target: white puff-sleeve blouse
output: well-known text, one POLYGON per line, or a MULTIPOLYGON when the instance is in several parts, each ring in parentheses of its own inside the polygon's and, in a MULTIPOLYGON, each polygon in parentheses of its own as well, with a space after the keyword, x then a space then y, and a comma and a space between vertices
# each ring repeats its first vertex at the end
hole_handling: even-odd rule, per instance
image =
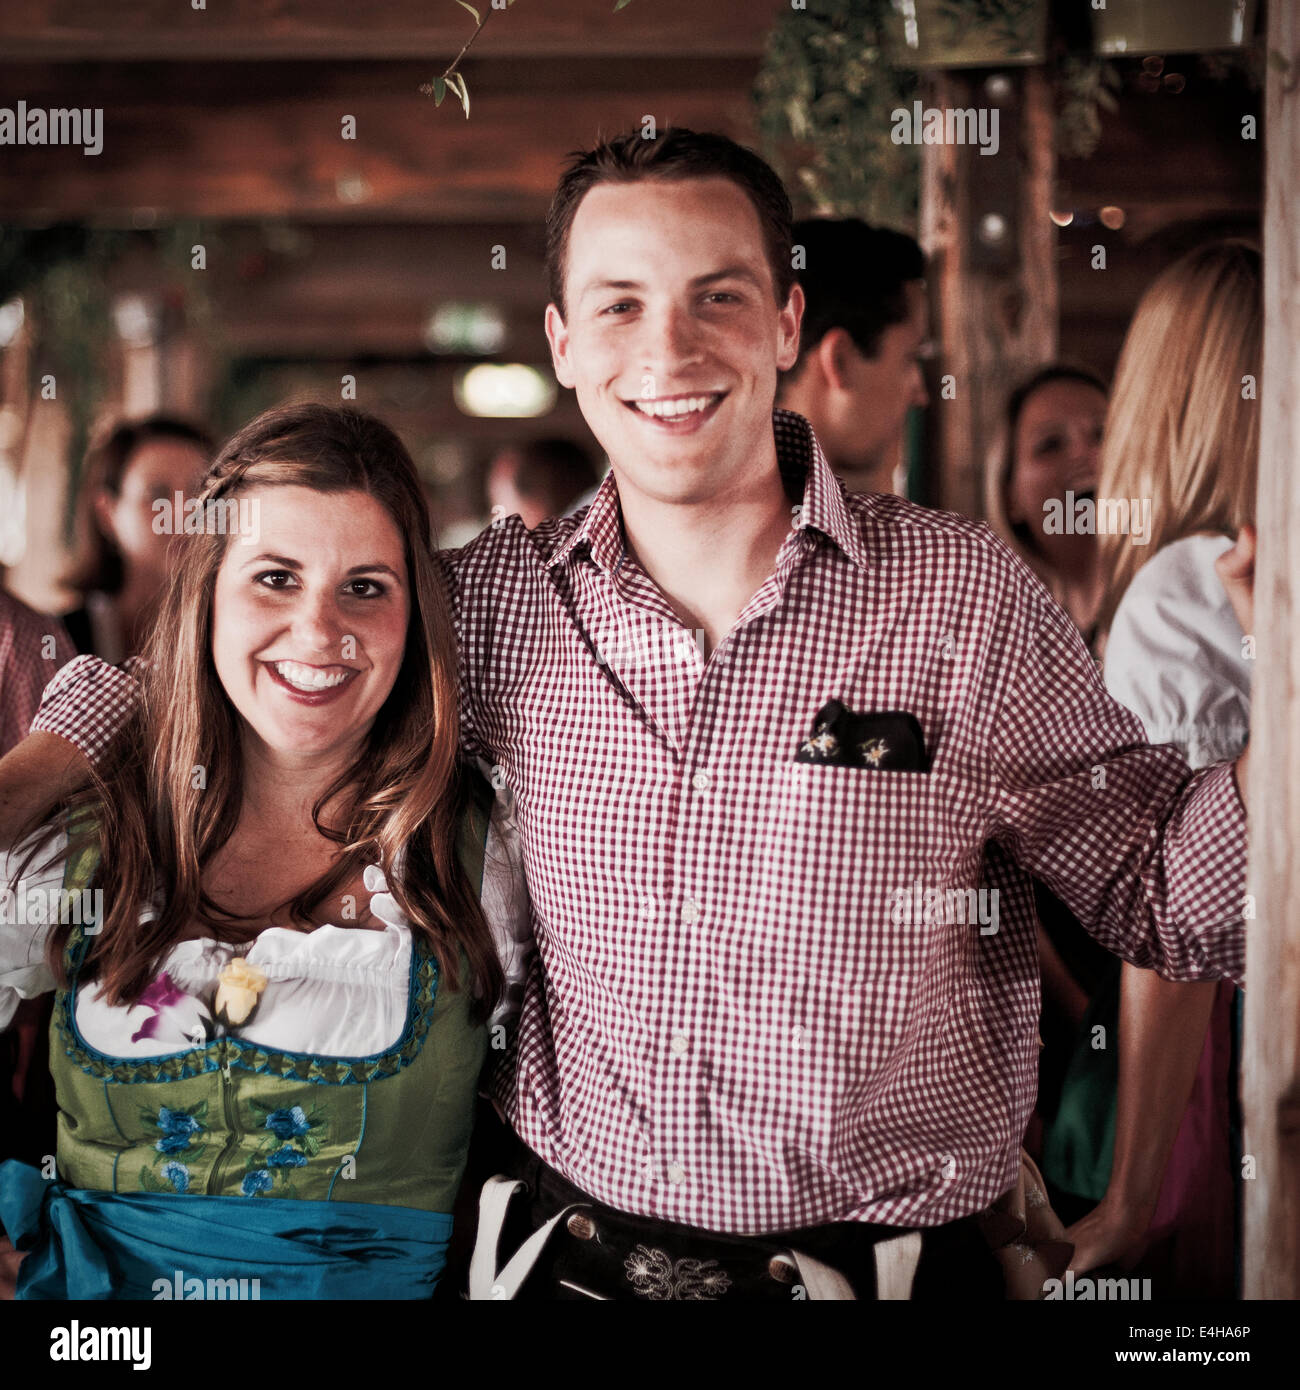
POLYGON ((1213 563, 1234 541, 1219 535, 1195 535, 1165 546, 1138 571, 1122 598, 1113 619, 1104 656, 1104 681, 1110 693, 1141 718, 1151 744, 1176 744, 1193 770, 1239 756, 1248 740, 1252 662, 1245 654, 1242 631, 1213 563))
MULTIPOLYGON (((212 1006, 221 970, 238 954, 266 974, 268 982, 249 1021, 229 1031, 246 1040, 276 1050, 332 1056, 366 1056, 386 1050, 401 1036, 407 1018, 412 954, 411 926, 391 893, 383 869, 374 864, 363 871, 372 915, 384 924, 382 930, 323 925, 307 932, 271 926, 246 947, 209 939, 186 939, 173 947, 141 1000, 128 1007, 107 1004, 93 982, 78 992, 74 1010, 78 1028, 90 1046, 113 1057, 150 1057, 188 1049, 213 1030, 212 1006)), ((46 838, 21 883, 10 884, 26 852, 0 852, 0 1029, 10 1024, 20 999, 34 997, 55 987, 43 957, 63 877, 63 865, 40 867, 67 844, 65 830, 46 838)), ((517 1012, 532 953, 529 905, 517 835, 499 799, 489 824, 481 901, 506 977, 506 990, 489 1024, 508 1023, 517 1012)))

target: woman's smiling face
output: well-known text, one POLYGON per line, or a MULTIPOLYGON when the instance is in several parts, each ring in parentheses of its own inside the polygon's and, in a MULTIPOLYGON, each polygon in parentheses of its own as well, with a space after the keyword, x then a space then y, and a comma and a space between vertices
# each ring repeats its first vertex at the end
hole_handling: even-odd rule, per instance
POLYGON ((243 496, 255 504, 259 523, 253 543, 232 536, 216 577, 212 617, 212 655, 219 680, 249 730, 272 755, 348 756, 363 739, 393 687, 404 659, 410 611, 409 584, 403 539, 388 512, 370 495, 357 491, 326 493, 292 485, 252 488, 243 496))

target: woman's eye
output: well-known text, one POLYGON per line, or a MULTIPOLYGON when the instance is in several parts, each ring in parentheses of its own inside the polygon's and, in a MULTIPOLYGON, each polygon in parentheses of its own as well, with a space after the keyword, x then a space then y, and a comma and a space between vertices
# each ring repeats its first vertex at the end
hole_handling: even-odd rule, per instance
POLYGON ((256 577, 256 581, 259 585, 272 589, 282 589, 289 586, 281 581, 293 581, 294 577, 289 571, 268 571, 260 574, 256 577))
POLYGON ((373 580, 367 579, 356 579, 348 583, 345 587, 347 593, 353 597, 368 599, 380 597, 387 592, 384 586, 373 580))

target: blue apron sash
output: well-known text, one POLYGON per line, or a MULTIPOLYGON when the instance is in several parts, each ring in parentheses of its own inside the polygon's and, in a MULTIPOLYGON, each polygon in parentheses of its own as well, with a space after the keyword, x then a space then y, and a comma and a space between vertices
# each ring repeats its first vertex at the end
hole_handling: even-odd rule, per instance
POLYGON ((0 1165, 0 1220, 17 1250, 28 1252, 18 1269, 17 1299, 150 1299, 172 1297, 259 1297, 265 1299, 429 1299, 443 1267, 452 1227, 452 1215, 372 1204, 193 1194, 123 1194, 70 1187, 59 1180, 46 1180, 31 1166, 11 1159, 0 1165), (230 1280, 249 1280, 239 1294, 211 1290, 231 1289, 230 1280))

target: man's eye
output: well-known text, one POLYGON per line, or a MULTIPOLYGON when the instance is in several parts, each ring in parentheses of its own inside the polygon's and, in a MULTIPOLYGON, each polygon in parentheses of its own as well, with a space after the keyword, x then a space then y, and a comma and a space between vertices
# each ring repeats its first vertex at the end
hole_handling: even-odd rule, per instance
POLYGON ((715 299, 730 302, 740 302, 738 296, 730 292, 714 292, 707 296, 710 299, 715 299))
MULTIPOLYGON (((628 301, 621 301, 602 310, 602 314, 612 314, 616 310, 625 309, 634 307, 632 303, 628 301)), ((614 316, 622 316, 617 314, 614 316)))
POLYGON ((267 571, 256 576, 256 582, 264 587, 272 589, 282 589, 288 585, 279 581, 294 581, 294 576, 288 571, 267 571))

